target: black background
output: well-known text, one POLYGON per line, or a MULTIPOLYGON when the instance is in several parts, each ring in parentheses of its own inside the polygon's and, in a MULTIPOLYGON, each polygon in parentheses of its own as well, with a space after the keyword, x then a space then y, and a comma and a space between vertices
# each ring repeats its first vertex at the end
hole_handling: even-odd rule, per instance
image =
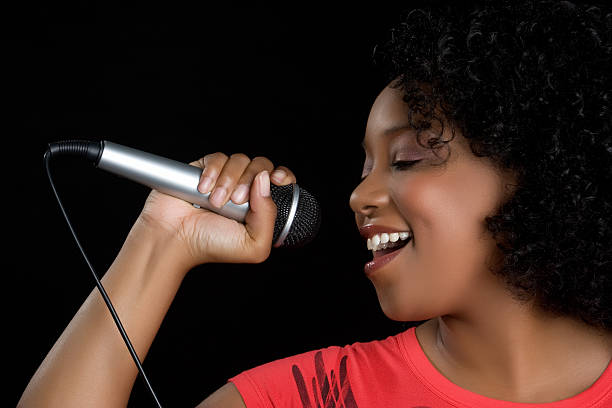
MULTIPOLYGON (((3 158, 5 218, 5 320, 7 346, 9 404, 15 404, 39 364, 95 285, 72 238, 47 181, 42 158, 48 142, 69 139, 105 139, 186 162, 216 151, 268 156, 276 165, 284 165, 296 172, 298 183, 319 199, 323 213, 322 229, 314 242, 301 250, 274 250, 268 260, 258 265, 203 265, 188 273, 143 365, 164 406, 193 407, 236 373, 272 360, 323 347, 384 338, 405 329, 408 325, 388 320, 382 313, 373 287, 363 272, 363 264, 371 257, 358 233, 349 203, 350 194, 359 181, 364 156, 360 146, 370 106, 386 81, 372 61, 373 46, 387 38, 387 30, 398 21, 402 10, 416 3, 403 2, 402 7, 356 2, 345 8, 324 3, 287 4, 279 7, 231 4, 210 6, 209 2, 156 4, 82 1, 33 3, 3 12, 4 93, 5 108, 3 158)), ((99 276, 110 266, 145 200, 149 189, 64 157, 52 163, 53 176, 71 220, 99 276)), ((129 406, 153 406, 141 379, 137 379, 129 406)))

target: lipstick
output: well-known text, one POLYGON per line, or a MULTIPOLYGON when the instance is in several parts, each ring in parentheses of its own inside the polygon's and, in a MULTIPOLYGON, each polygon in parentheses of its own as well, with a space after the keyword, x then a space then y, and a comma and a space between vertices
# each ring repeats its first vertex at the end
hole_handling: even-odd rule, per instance
POLYGON ((381 256, 377 256, 372 260, 366 263, 364 267, 364 271, 366 275, 370 275, 394 259, 404 248, 408 246, 407 244, 412 241, 412 236, 406 240, 406 244, 399 248, 391 252, 381 256))

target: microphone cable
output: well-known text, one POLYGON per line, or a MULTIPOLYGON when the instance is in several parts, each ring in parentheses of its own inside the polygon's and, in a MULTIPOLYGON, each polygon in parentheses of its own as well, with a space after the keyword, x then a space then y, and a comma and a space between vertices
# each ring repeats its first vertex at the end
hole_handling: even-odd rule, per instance
MULTIPOLYGON (((112 303, 78 239, 67 214, 63 206, 52 179, 49 164, 53 152, 49 148, 44 155, 44 161, 47 174, 50 184, 62 212, 76 243, 91 271, 97 287, 105 302, 122 337, 134 361, 141 376, 154 400, 157 407, 161 408, 162 406, 153 389, 146 375, 139 358, 126 332, 112 303)), ((84 141, 66 141, 61 151, 56 151, 53 153, 62 153, 76 155, 86 156, 93 153, 87 150, 94 144, 84 141)))

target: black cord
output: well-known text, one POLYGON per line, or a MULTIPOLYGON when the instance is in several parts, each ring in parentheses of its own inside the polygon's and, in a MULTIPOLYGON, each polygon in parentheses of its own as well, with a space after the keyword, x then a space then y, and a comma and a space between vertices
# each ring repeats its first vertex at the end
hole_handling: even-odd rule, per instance
POLYGON ((104 288, 78 239, 76 234, 71 224, 54 185, 51 175, 49 165, 49 160, 51 156, 51 152, 47 150, 44 155, 44 160, 48 178, 61 210, 76 242, 85 260, 91 271, 97 287, 103 298, 126 345, 137 367, 158 408, 162 407, 146 375, 136 352, 133 347, 123 326, 104 288))

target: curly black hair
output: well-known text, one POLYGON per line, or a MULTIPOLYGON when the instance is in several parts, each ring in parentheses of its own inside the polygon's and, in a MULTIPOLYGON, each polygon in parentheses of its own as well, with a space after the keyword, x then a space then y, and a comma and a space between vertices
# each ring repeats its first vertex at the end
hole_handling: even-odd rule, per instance
MULTIPOLYGON (((397 26, 391 30, 387 42, 376 47, 374 60, 386 67, 387 79, 404 90, 404 100, 410 107, 410 123, 420 134, 442 115, 468 139, 473 153, 479 157, 487 157, 500 168, 513 171, 518 181, 513 195, 485 223, 501 250, 502 260, 492 271, 502 277, 513 296, 520 301, 533 301, 535 306, 556 316, 571 316, 603 330, 612 330, 612 89, 612 13, 602 5, 583 4, 554 0, 484 0, 471 3, 470 7, 437 4, 408 11, 397 26)), ((449 140, 441 140, 441 132, 427 143, 433 150, 449 140)))

